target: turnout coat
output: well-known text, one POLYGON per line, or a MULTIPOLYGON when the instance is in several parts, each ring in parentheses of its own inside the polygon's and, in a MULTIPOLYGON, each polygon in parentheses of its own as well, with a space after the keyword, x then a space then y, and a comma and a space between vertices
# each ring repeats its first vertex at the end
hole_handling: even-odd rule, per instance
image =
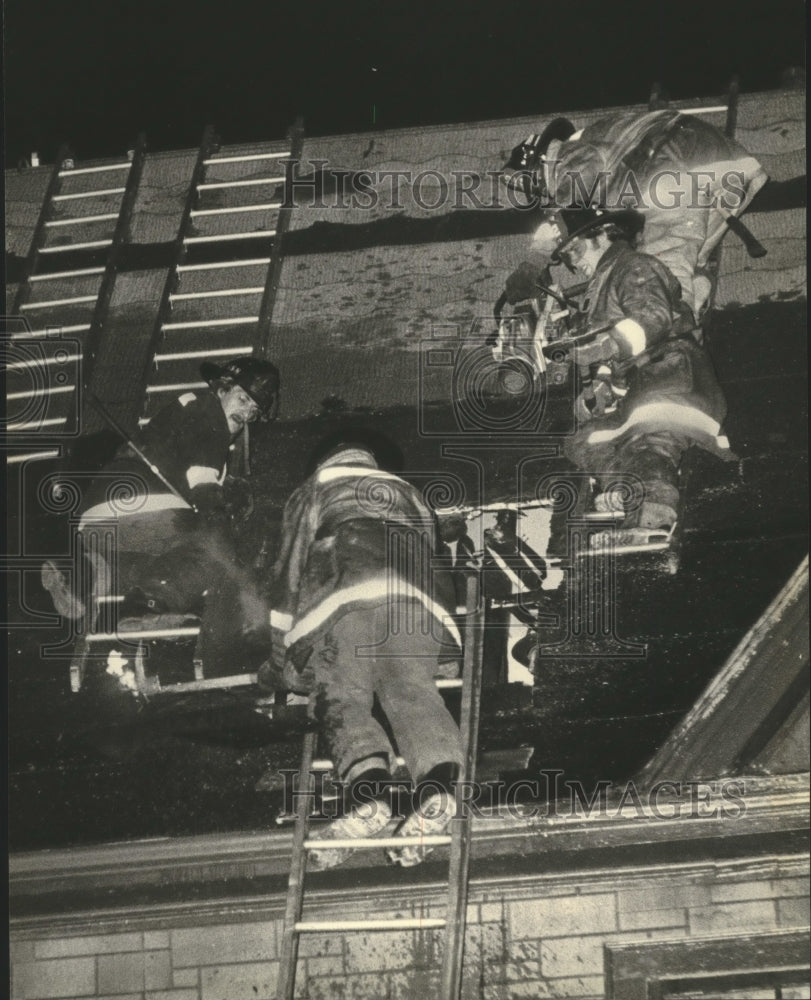
POLYGON ((192 496, 192 491, 201 486, 222 485, 225 479, 232 438, 221 403, 213 390, 184 393, 157 413, 147 425, 134 436, 134 443, 179 493, 178 498, 125 443, 92 484, 85 502, 85 515, 123 516, 167 509, 186 509, 199 495, 192 496))
POLYGON ((270 622, 274 632, 274 660, 279 663, 280 642, 286 648, 288 661, 300 662, 317 637, 329 629, 331 623, 354 608, 384 604, 397 605, 405 615, 410 613, 439 640, 441 661, 458 658, 461 637, 451 616, 455 609, 454 587, 447 569, 438 568, 434 558, 438 542, 436 521, 417 489, 395 475, 376 468, 371 456, 361 451, 339 454, 336 461, 323 463, 290 498, 284 510, 280 552, 273 570, 274 599, 270 622))
POLYGON ((681 301, 681 290, 677 281, 657 259, 631 248, 626 242, 612 244, 601 259, 587 289, 583 330, 610 327, 607 336, 613 343, 611 367, 620 378, 612 388, 618 397, 615 411, 584 423, 566 445, 566 452, 579 468, 588 470, 600 480, 614 472, 634 473, 644 483, 649 499, 674 506, 677 470, 684 450, 694 444, 724 459, 734 458, 721 426, 726 414, 726 403, 707 351, 690 337, 691 320, 681 301))

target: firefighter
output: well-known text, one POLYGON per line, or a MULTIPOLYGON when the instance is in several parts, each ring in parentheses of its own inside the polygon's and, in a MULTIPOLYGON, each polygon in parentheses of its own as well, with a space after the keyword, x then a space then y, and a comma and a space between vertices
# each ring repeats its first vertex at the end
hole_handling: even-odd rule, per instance
MULTIPOLYGON (((383 831, 393 814, 385 786, 395 770, 395 752, 404 758, 418 797, 416 811, 407 816, 397 832, 404 836, 444 830, 456 810, 450 787, 463 758, 459 730, 436 689, 435 675, 458 673, 459 634, 449 614, 455 604, 452 581, 431 579, 438 542, 436 521, 417 490, 391 471, 399 467, 399 456, 383 436, 364 428, 351 428, 328 436, 311 463, 315 470, 289 499, 284 512, 280 553, 272 574, 277 594, 271 618, 282 650, 260 670, 260 682, 271 688, 284 687, 311 695, 311 710, 328 745, 338 779, 346 788, 345 812, 320 834, 326 843, 337 837, 371 836, 383 831), (397 748, 372 713, 375 698, 383 711, 397 748)), ((344 861, 350 850, 325 848, 311 851, 310 866, 326 869, 344 861)), ((407 867, 420 862, 431 849, 406 846, 386 852, 391 862, 407 867)))
POLYGON ((624 541, 643 540, 651 529, 669 531, 676 522, 679 504, 678 470, 684 451, 694 444, 727 460, 732 457, 727 439, 720 432, 727 408, 708 353, 692 338, 693 312, 683 303, 679 282, 658 259, 633 248, 644 225, 644 216, 633 210, 602 212, 592 209, 559 215, 558 226, 562 234, 551 260, 564 263, 588 280, 578 324, 570 341, 572 357, 580 375, 581 389, 576 401, 577 431, 566 443, 567 454, 579 468, 593 475, 599 485, 594 507, 599 511, 623 513, 624 541))
POLYGON ((252 579, 237 558, 233 528, 252 508, 248 482, 226 475, 233 442, 247 423, 276 418, 280 374, 271 362, 251 357, 237 357, 221 365, 207 361, 200 367, 208 389, 185 392, 156 414, 95 478, 85 496, 79 526, 81 544, 92 583, 84 595, 75 593, 51 562, 42 565, 42 582, 60 613, 93 627, 98 597, 122 595, 121 617, 160 614, 202 615, 201 637, 205 666, 210 675, 233 672, 233 652, 228 649, 235 640, 268 637, 267 607, 252 579), (114 544, 105 543, 113 532, 114 544))
MULTIPOLYGON (((730 219, 738 219, 768 178, 761 164, 736 142, 712 124, 700 118, 669 109, 646 112, 619 112, 599 118, 579 130, 568 119, 554 118, 541 133, 516 146, 505 168, 504 181, 524 199, 548 208, 634 208, 645 213, 644 250, 663 262, 680 282, 684 301, 698 321, 711 303, 712 275, 707 265, 713 250, 723 237, 730 219)), ((549 233, 538 227, 530 254, 550 249, 549 233)))

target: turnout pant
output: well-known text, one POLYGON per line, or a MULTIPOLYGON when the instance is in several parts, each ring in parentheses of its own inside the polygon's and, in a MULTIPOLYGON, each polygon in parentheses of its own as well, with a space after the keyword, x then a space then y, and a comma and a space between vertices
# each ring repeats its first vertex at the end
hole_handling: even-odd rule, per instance
POLYGON ((82 525, 83 548, 96 568, 96 591, 124 595, 123 614, 146 611, 157 613, 194 614, 201 617, 201 645, 207 676, 242 672, 248 665, 246 658, 260 663, 269 649, 268 608, 248 571, 240 564, 232 541, 224 529, 206 523, 195 513, 185 510, 166 510, 123 516, 114 521, 89 522, 82 525), (106 574, 98 572, 98 566, 106 562, 106 574))
POLYGON ((437 690, 434 679, 442 646, 433 634, 416 629, 410 634, 402 627, 398 632, 392 631, 389 603, 350 609, 317 638, 306 666, 314 675, 314 713, 328 744, 339 779, 350 782, 367 770, 381 768, 391 772, 395 753, 402 756, 415 783, 440 766, 461 767, 462 751, 460 732, 437 690), (372 716, 375 698, 384 714, 395 743, 395 747, 381 724, 372 716))
POLYGON ((629 434, 615 441, 592 445, 587 441, 593 425, 589 424, 576 433, 566 444, 566 453, 576 466, 596 478, 599 492, 606 491, 616 484, 625 494, 628 516, 624 524, 630 528, 637 522, 643 502, 661 504, 677 512, 679 503, 678 472, 682 457, 691 442, 687 437, 666 429, 652 430, 639 434, 629 434))

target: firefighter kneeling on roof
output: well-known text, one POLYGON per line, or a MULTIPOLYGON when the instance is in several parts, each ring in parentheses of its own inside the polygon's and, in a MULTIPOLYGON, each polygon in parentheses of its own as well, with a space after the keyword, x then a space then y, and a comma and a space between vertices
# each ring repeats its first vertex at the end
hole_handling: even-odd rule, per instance
POLYGON ((557 226, 558 244, 552 255, 553 264, 562 262, 589 278, 577 331, 573 331, 571 354, 580 374, 581 390, 575 405, 579 428, 566 444, 567 455, 580 468, 597 478, 596 510, 625 514, 617 541, 630 544, 643 540, 651 529, 670 530, 676 522, 679 503, 678 470, 684 450, 694 444, 726 460, 732 457, 727 439, 720 433, 727 406, 708 354, 692 337, 693 315, 682 300, 679 282, 659 260, 632 247, 644 224, 644 216, 633 210, 608 212, 586 209, 558 212, 551 224, 557 226), (629 483, 610 488, 625 476, 629 483))
MULTIPOLYGON (((326 846, 310 853, 311 868, 328 868, 343 862, 352 851, 327 847, 331 839, 367 837, 382 833, 392 816, 387 784, 395 767, 395 753, 402 755, 415 786, 415 809, 398 828, 397 835, 439 834, 448 826, 456 812, 451 786, 463 759, 460 732, 436 688, 436 674, 457 675, 461 638, 449 613, 455 604, 452 581, 432 572, 438 534, 434 517, 415 488, 393 473, 401 465, 397 448, 376 432, 356 428, 342 431, 324 441, 311 462, 314 471, 289 500, 284 512, 280 555, 273 571, 277 597, 271 617, 277 643, 273 657, 260 671, 260 684, 311 694, 310 706, 346 792, 344 814, 319 834, 326 846), (375 699, 384 714, 397 748, 372 714, 375 699)), ((431 848, 406 845, 386 852, 390 861, 407 867, 421 862, 431 848)))
POLYGON ((200 371, 210 388, 186 392, 156 414, 94 479, 83 501, 79 530, 82 549, 91 577, 85 593, 75 593, 52 563, 43 564, 42 581, 60 614, 84 622, 86 632, 96 624, 98 599, 121 594, 120 618, 148 615, 201 615, 201 651, 207 676, 225 675, 263 660, 269 640, 268 608, 248 570, 238 561, 232 527, 251 507, 248 482, 225 474, 232 443, 247 423, 276 417, 280 375, 273 364, 255 357, 238 357, 221 365, 205 362, 200 371))

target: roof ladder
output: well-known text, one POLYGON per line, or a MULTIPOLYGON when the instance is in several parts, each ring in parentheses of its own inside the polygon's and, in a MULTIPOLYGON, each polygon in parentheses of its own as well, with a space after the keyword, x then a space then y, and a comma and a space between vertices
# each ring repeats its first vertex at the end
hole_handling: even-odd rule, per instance
MULTIPOLYGON (((444 919, 347 920, 329 922, 302 920, 303 911, 310 808, 315 786, 314 772, 322 768, 313 760, 317 735, 311 731, 305 735, 300 773, 308 783, 304 794, 298 795, 277 992, 277 1000, 293 1000, 294 996, 300 934, 311 932, 349 933, 356 931, 393 930, 407 931, 419 928, 446 928, 441 975, 441 1000, 458 1000, 460 995, 466 918, 471 831, 471 815, 464 803, 463 787, 474 780, 481 694, 484 614, 480 601, 480 584, 478 574, 472 574, 467 582, 462 694, 461 732, 464 750, 464 761, 456 788, 457 818, 452 822, 452 836, 436 837, 437 845, 450 842, 450 857, 446 914, 444 919)), ((376 838, 330 842, 360 849, 378 849, 391 843, 385 838, 376 838)), ((394 845, 403 846, 409 842, 405 837, 393 838, 394 845)), ((424 845, 430 839, 425 837, 418 841, 424 845)), ((314 841, 323 847, 327 841, 314 841)))
POLYGON ((6 426, 23 447, 12 449, 7 460, 11 463, 56 457, 58 436, 74 436, 80 431, 81 388, 88 386, 101 342, 117 274, 121 247, 130 239, 130 225, 145 158, 145 137, 140 134, 126 161, 87 167, 73 167, 66 145, 58 150, 11 313, 19 320, 9 338, 7 399, 13 402, 12 413, 21 410, 20 419, 6 426), (77 251, 87 251, 99 261, 90 267, 65 267, 65 259, 77 251), (103 181, 96 181, 96 175, 107 175, 103 181))
MULTIPOLYGON (((282 237, 289 227, 292 199, 285 199, 288 161, 299 159, 303 140, 303 126, 299 120, 288 132, 288 149, 240 155, 220 155, 220 142, 211 125, 205 129, 190 182, 174 245, 174 257, 164 285, 144 374, 145 400, 141 425, 148 423, 153 412, 166 404, 169 394, 206 387, 198 372, 204 359, 251 355, 264 356, 268 350, 269 331, 281 268, 282 237)), ((243 439, 243 456, 246 461, 247 445, 243 439)))

